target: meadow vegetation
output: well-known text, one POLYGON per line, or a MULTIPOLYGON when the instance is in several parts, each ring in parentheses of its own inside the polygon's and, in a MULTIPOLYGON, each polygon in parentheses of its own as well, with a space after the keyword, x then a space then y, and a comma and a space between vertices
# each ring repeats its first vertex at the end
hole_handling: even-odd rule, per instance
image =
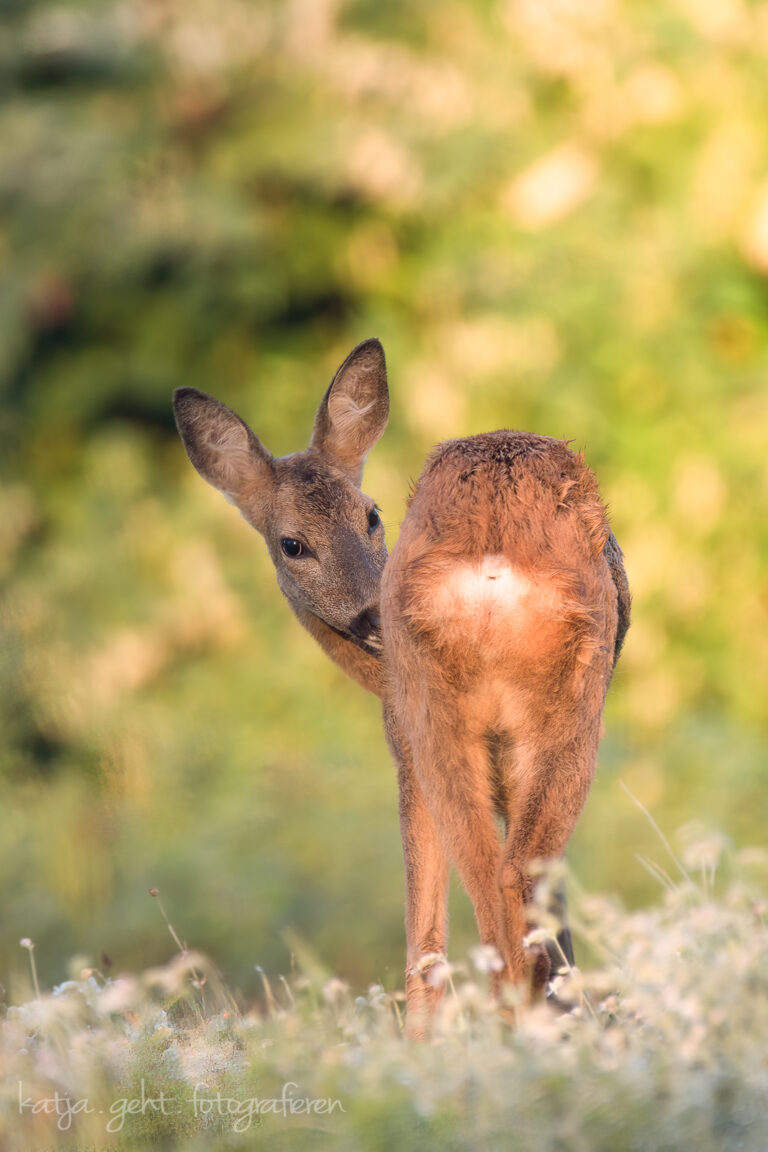
POLYGON ((661 899, 650 909, 629 914, 613 899, 582 896, 574 910, 578 930, 601 960, 591 971, 565 970, 555 980, 557 994, 572 1010, 558 1013, 545 1004, 519 1011, 515 1030, 503 1023, 488 994, 489 950, 475 947, 465 963, 434 968, 432 978, 444 984, 445 994, 431 1041, 422 1044, 402 1038, 402 997, 376 985, 358 991, 329 973, 298 943, 296 969, 286 978, 263 980, 260 1002, 242 1011, 205 956, 184 951, 163 967, 110 980, 94 969, 78 970, 50 992, 9 1009, 0 1026, 0 1069, 3 1086, 0 1137, 9 1152, 38 1148, 130 1150, 144 1148, 417 1149, 617 1152, 617 1148, 653 1152, 693 1145, 702 1152, 763 1152, 768 1134, 768 1070, 764 1048, 768 1027, 768 901, 768 853, 761 849, 730 853, 720 839, 688 838, 661 899))
MULTIPOLYGON (((656 1124, 660 1149, 683 1121, 699 1147, 755 1147, 766 990, 756 955, 765 932, 734 872, 716 892, 678 888, 658 905, 658 838, 634 796, 667 833, 695 821, 741 848, 764 841, 768 658, 768 140, 764 129, 768 4, 754 0, 392 0, 384 6, 365 0, 3 0, 0 4, 0 512, 0 976, 9 1010, 3 1026, 3 1072, 54 1085, 56 1051, 83 1051, 71 1088, 95 1094, 98 1062, 113 1051, 99 1090, 105 1099, 152 1068, 187 1088, 182 1052, 208 1053, 227 1085, 260 1092, 293 1077, 304 1090, 356 1100, 348 1147, 380 1125, 406 1143, 423 1130, 465 1147, 459 1103, 475 1100, 492 1148, 513 1114, 522 1147, 534 1146, 545 1116, 576 1109, 584 1148, 599 1148, 600 1123, 630 1125, 605 1148, 633 1147, 634 1120, 656 1124), (598 929, 618 967, 582 938, 580 958, 596 1010, 557 1021, 537 1013, 512 1037, 483 1008, 482 980, 458 973, 438 1045, 414 1051, 399 1042, 392 999, 403 982, 403 889, 394 774, 381 734, 377 703, 344 679, 303 634, 281 599, 262 543, 189 466, 172 424, 171 389, 194 384, 236 407, 275 454, 302 448, 329 375, 354 343, 374 334, 385 344, 393 416, 364 476, 394 542, 410 484, 436 440, 507 426, 570 438, 598 473, 634 591, 634 621, 609 696, 598 777, 569 851, 571 874, 585 889, 615 895, 630 910, 598 929), (175 949, 147 892, 154 885, 241 1006, 226 1019, 216 999, 199 1016, 179 965, 157 975, 175 949), (352 990, 326 1003, 321 979, 280 990, 298 940, 352 990), (74 983, 35 1003, 20 939, 31 938, 42 990, 59 984, 73 956, 74 983), (254 964, 270 975, 280 1008, 263 1016, 263 984, 254 964), (257 1067, 242 1056, 269 1051, 257 1067)), ((451 958, 464 957, 476 938, 467 900, 453 892, 451 958)))

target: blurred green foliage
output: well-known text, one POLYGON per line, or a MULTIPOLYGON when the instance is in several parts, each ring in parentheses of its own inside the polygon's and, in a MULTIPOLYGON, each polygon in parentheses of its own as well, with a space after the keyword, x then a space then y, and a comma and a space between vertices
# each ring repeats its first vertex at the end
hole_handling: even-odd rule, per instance
MULTIPOLYGON (((394 781, 374 700, 343 679, 301 631, 280 598, 263 545, 189 466, 173 427, 169 395, 176 384, 194 384, 232 404, 277 454, 305 446, 317 400, 339 361, 358 339, 378 334, 388 351, 392 396, 391 428, 369 462, 364 485, 382 504, 392 544, 409 483, 435 440, 508 425, 573 439, 597 472, 628 562, 635 621, 610 694, 600 773, 569 855, 577 877, 640 900, 652 884, 634 854, 659 855, 659 843, 621 782, 669 829, 686 821, 716 822, 741 843, 764 837, 768 658, 768 389, 768 135, 765 116, 768 3, 698 0, 399 1, 382 6, 365 0, 5 1, 0 6, 0 682, 2 972, 18 966, 18 937, 33 936, 43 980, 51 980, 71 952, 106 953, 117 968, 154 963, 171 947, 146 888, 160 886, 179 933, 210 954, 248 992, 255 963, 286 970, 285 927, 294 929, 344 977, 398 983, 402 964, 402 882, 394 781)), ((473 936, 467 903, 455 898, 456 949, 473 936)))

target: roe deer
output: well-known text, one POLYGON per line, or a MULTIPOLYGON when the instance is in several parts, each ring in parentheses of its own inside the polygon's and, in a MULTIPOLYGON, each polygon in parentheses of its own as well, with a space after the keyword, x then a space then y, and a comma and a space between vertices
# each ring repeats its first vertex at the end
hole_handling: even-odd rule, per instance
MULTIPOLYGON (((560 857, 582 809, 595 769, 605 693, 629 623, 629 593, 620 550, 610 530, 592 473, 563 441, 522 432, 501 431, 443 443, 434 450, 411 496, 399 539, 389 560, 377 508, 359 489, 365 456, 385 430, 389 406, 383 349, 376 339, 359 344, 339 368, 318 409, 308 450, 273 459, 247 425, 223 404, 192 388, 179 388, 173 397, 177 424, 189 457, 202 476, 227 496, 266 539, 281 588, 301 622, 348 675, 382 699, 385 731, 398 768, 399 804, 406 879, 406 997, 410 1034, 424 1036, 440 991, 429 981, 429 965, 445 951, 449 866, 454 863, 474 905, 481 941, 494 947, 504 965, 499 979, 540 989, 548 979, 551 958, 545 953, 527 957, 523 942, 535 860, 560 857), (494 817, 500 817, 506 834, 500 837, 494 817)), ((572 961, 567 930, 562 944, 572 961)))

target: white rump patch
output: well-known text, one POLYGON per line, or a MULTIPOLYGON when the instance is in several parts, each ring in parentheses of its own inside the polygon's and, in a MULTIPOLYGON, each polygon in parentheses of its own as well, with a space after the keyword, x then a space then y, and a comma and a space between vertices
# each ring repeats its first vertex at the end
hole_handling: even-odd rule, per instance
POLYGON ((496 610, 511 611, 530 595, 533 586, 530 580, 503 555, 485 555, 480 561, 472 563, 462 562, 452 566, 440 582, 435 595, 435 609, 442 614, 449 615, 463 614, 487 607, 496 610))

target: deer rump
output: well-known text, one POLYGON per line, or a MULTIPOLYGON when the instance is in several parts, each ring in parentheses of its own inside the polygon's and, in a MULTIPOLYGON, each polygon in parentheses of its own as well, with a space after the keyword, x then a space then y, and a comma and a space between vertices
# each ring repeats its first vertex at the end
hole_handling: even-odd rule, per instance
MULTIPOLYGON (((508 979, 526 982, 532 963, 522 944, 534 881, 531 863, 561 855, 585 800, 595 769, 603 703, 620 643, 620 595, 606 546, 612 537, 594 477, 581 458, 560 440, 521 432, 501 431, 444 443, 434 451, 412 495, 402 530, 382 578, 381 607, 385 678, 384 702, 390 736, 401 764, 401 819, 407 857, 411 821, 420 825, 412 841, 434 839, 432 860, 411 870, 412 903, 427 925, 432 915, 418 893, 439 854, 456 865, 475 907, 481 939, 498 950, 508 979), (504 831, 501 839, 493 816, 500 817, 504 831)), ((423 956, 430 936, 412 927, 412 956, 423 956)), ((545 984, 551 965, 539 956, 532 977, 535 987, 545 984)), ((444 939, 435 915, 436 940, 444 939)))
POLYGON ((435 450, 411 496, 399 540, 387 564, 380 591, 389 683, 429 697, 448 684, 451 694, 471 696, 471 710, 485 730, 516 722, 530 710, 561 713, 566 700, 577 701, 592 690, 602 700, 613 666, 618 630, 618 594, 604 549, 611 533, 594 477, 581 458, 559 440, 521 432, 501 431, 444 443, 435 450), (430 673, 408 675, 414 660, 430 673))

